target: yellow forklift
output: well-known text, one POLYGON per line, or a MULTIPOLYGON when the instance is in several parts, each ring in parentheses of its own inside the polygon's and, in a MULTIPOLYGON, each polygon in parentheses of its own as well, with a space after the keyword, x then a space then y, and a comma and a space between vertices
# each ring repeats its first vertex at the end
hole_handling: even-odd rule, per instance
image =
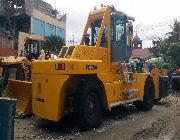
POLYGON ((128 62, 131 55, 133 31, 133 24, 134 18, 128 16, 128 15, 121 11, 116 10, 113 6, 107 6, 90 12, 83 34, 80 45, 72 46, 68 47, 64 46, 61 50, 59 56, 60 58, 56 60, 40 61, 36 61, 32 63, 32 101, 33 113, 37 116, 48 120, 57 121, 61 120, 64 115, 65 111, 73 111, 74 113, 77 124, 81 129, 88 129, 96 127, 100 124, 102 115, 102 109, 108 109, 110 110, 114 107, 125 104, 133 103, 138 109, 149 110, 153 107, 154 100, 167 96, 162 88, 166 86, 166 81, 163 80, 169 77, 165 77, 161 78, 161 71, 158 69, 154 69, 149 72, 143 72, 143 65, 140 70, 132 71, 131 65, 128 62), (160 81, 161 83, 161 89, 160 86, 160 81))

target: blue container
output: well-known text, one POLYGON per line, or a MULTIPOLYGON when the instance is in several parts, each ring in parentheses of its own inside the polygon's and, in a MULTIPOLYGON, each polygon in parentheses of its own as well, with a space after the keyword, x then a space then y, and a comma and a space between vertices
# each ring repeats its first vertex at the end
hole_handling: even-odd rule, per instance
POLYGON ((5 98, 0 98, 0 140, 13 140, 14 138, 14 119, 16 111, 16 101, 15 99, 5 98))

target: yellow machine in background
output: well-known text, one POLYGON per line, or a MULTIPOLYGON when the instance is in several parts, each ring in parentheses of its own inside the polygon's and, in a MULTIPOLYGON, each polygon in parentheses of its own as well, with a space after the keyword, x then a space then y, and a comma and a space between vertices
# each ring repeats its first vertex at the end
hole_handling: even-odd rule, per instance
MULTIPOLYGON (((30 103, 27 104, 27 100, 32 99, 28 97, 32 95, 32 92, 29 92, 29 90, 32 91, 31 84, 32 86, 31 82, 28 82, 27 70, 24 69, 24 64, 27 64, 28 60, 25 59, 27 58, 21 57, 16 58, 14 57, 9 57, 7 58, 1 62, 0 61, 0 66, 2 69, 2 82, 0 86, 2 87, 1 90, 1 94, 3 90, 5 90, 5 95, 2 94, 3 96, 7 96, 12 98, 16 98, 17 100, 17 112, 21 114, 29 114, 29 112, 26 108, 28 107, 26 106, 30 103), (6 91, 5 89, 6 87, 6 91), (26 86, 27 85, 29 86, 26 86), (27 90, 24 90, 25 89, 27 90), (25 92, 26 91, 28 92, 25 92), (23 109, 24 108, 26 109, 23 109)), ((29 61, 28 65, 30 63, 29 61)), ((32 112, 32 108, 31 111, 29 111, 32 112)))
POLYGON ((6 96, 17 99, 17 101, 16 110, 19 115, 27 115, 32 114, 32 91, 31 72, 31 61, 38 58, 40 56, 40 52, 43 47, 42 45, 43 43, 42 42, 43 40, 30 37, 26 37, 24 47, 24 51, 25 57, 20 54, 20 56, 16 58, 15 57, 11 57, 5 58, 6 59, 1 62, 0 61, 0 66, 3 67, 4 71, 4 78, 6 79, 4 85, 8 84, 7 85, 6 92, 6 96))
POLYGON ((131 66, 128 61, 131 54, 133 26, 132 27, 133 18, 120 11, 118 11, 113 7, 109 6, 90 12, 80 45, 67 47, 63 47, 59 55, 59 60, 38 61, 32 62, 32 101, 33 113, 38 116, 47 120, 58 121, 63 118, 65 110, 74 111, 75 118, 79 127, 85 129, 93 128, 100 124, 101 120, 102 109, 110 109, 121 104, 134 103, 135 107, 145 110, 150 110, 152 107, 155 99, 159 99, 165 96, 160 88, 160 82, 164 86, 168 82, 162 81, 168 77, 160 78, 161 74, 159 69, 154 69, 150 72, 139 72, 137 71, 133 72, 131 66))

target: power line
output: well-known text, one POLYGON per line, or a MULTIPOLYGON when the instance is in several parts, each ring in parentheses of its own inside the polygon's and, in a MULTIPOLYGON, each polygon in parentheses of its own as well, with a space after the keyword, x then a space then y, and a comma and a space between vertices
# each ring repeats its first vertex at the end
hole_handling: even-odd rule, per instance
POLYGON ((135 29, 138 34, 139 37, 143 40, 151 40, 158 37, 164 37, 168 31, 169 32, 171 30, 171 26, 169 25, 173 25, 174 21, 175 20, 180 21, 180 18, 174 18, 163 22, 159 22, 159 23, 146 26, 142 26, 135 29))
POLYGON ((146 26, 136 27, 136 29, 139 33, 139 30, 141 32, 149 30, 153 30, 162 28, 169 27, 170 29, 170 24, 171 26, 174 22, 174 20, 176 20, 180 21, 180 20, 179 16, 178 18, 174 18, 170 20, 164 21, 166 22, 162 22, 155 24, 146 26))

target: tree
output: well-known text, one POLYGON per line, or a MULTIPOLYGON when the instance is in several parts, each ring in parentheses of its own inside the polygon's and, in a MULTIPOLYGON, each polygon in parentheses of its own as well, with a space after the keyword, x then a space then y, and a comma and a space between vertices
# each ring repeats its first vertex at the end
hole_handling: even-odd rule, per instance
POLYGON ((167 41, 172 43, 173 42, 179 42, 180 40, 180 22, 176 20, 175 20, 173 25, 171 26, 172 30, 172 31, 166 34, 170 36, 169 37, 168 36, 167 41))
POLYGON ((153 39, 152 41, 153 47, 149 48, 150 52, 153 53, 154 58, 155 57, 159 57, 160 54, 162 54, 162 49, 164 44, 164 40, 161 38, 156 38, 158 39, 153 39))
POLYGON ((5 17, 7 21, 9 28, 11 37, 12 36, 14 36, 12 28, 11 21, 10 19, 12 15, 14 15, 15 10, 14 6, 15 2, 14 0, 1 0, 0 4, 2 5, 5 15, 5 17))
POLYGON ((165 38, 159 38, 152 41, 153 47, 149 49, 153 54, 155 58, 156 57, 160 56, 161 53, 165 58, 167 61, 168 59, 170 63, 171 62, 173 66, 180 66, 180 54, 179 56, 180 52, 180 22, 176 20, 175 20, 172 26, 171 25, 172 31, 168 33, 167 33, 165 38))
POLYGON ((176 67, 176 66, 180 66, 180 54, 179 56, 180 52, 180 22, 176 20, 175 20, 173 25, 171 26, 172 30, 171 32, 167 33, 168 37, 164 40, 166 51, 165 55, 170 58, 169 60, 172 64, 172 65, 176 67))
POLYGON ((65 43, 64 39, 58 36, 54 35, 50 36, 46 36, 45 39, 44 49, 50 51, 51 51, 55 53, 59 53, 60 50, 63 45, 65 45, 65 43))
POLYGON ((11 17, 14 16, 15 12, 18 10, 17 7, 23 7, 24 1, 25 0, 0 0, 0 6, 1 4, 4 12, 5 18, 7 21, 7 22, 10 32, 11 37, 15 37, 14 36, 11 20, 11 17))
POLYGON ((175 67, 180 66, 180 42, 176 42, 168 44, 168 48, 167 55, 168 56, 170 57, 170 61, 173 66, 175 67))

